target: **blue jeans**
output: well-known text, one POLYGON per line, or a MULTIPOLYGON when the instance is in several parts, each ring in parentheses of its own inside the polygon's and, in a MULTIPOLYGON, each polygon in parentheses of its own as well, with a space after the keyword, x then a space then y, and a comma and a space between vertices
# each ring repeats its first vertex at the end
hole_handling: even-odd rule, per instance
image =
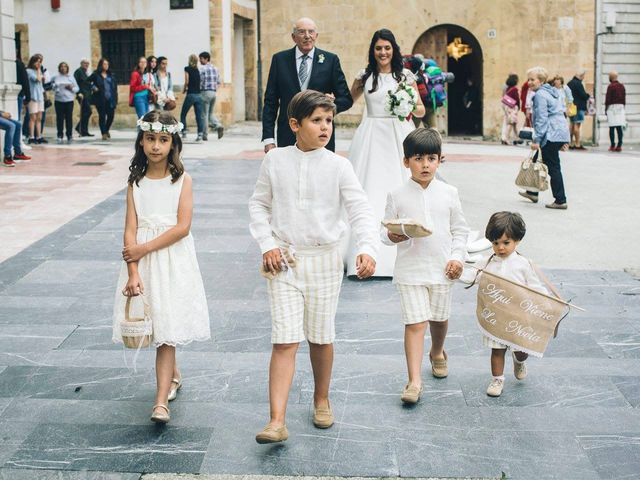
POLYGON ((203 109, 202 100, 200 93, 188 93, 185 98, 182 108, 180 118, 181 123, 184 125, 184 130, 187 130, 186 116, 189 110, 192 106, 194 107, 197 126, 198 135, 202 135, 204 129, 203 125, 202 110, 203 109))
POLYGON ((16 154, 21 154, 21 128, 22 126, 20 122, 13 119, 7 119, 3 117, 0 117, 0 129, 5 130, 4 149, 4 153, 5 157, 10 157, 12 154, 12 146, 16 154))
POLYGON ((142 118, 149 110, 149 97, 146 95, 134 95, 134 107, 138 118, 142 118))

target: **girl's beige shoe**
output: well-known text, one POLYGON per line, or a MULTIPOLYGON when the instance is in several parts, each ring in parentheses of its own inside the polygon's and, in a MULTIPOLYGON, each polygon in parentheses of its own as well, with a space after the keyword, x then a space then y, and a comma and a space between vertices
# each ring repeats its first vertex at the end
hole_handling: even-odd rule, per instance
POLYGON ((168 396, 168 401, 172 401, 176 399, 178 391, 182 388, 182 383, 181 378, 173 378, 171 382, 171 387, 168 396))
POLYGON ((166 405, 158 404, 153 406, 152 414, 150 420, 156 423, 165 424, 170 421, 170 410, 166 405))

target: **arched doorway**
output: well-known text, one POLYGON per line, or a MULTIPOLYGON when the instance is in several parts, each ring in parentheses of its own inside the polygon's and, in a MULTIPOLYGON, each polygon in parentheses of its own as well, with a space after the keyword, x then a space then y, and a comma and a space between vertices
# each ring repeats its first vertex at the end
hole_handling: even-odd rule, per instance
POLYGON ((412 54, 420 53, 426 58, 433 58, 443 71, 447 71, 455 74, 455 82, 447 84, 447 108, 438 108, 436 112, 435 125, 438 129, 448 135, 482 135, 483 89, 482 81, 483 77, 483 58, 481 46, 474 35, 462 27, 450 24, 445 24, 431 27, 419 37, 414 46, 412 54), (453 52, 451 47, 449 53, 447 47, 452 44, 469 46, 470 52, 464 47, 458 49, 459 53, 465 53, 457 59, 452 56, 453 52), (473 99, 470 109, 465 108, 465 100, 473 99))

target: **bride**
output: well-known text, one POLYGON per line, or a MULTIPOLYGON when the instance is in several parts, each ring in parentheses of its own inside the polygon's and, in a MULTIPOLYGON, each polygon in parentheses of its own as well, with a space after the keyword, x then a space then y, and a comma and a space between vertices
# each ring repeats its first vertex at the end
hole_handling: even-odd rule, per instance
MULTIPOLYGON (((404 69, 400 49, 392 32, 386 29, 375 31, 370 43, 367 67, 356 77, 350 90, 354 101, 364 94, 366 106, 366 113, 353 138, 348 157, 352 163, 357 176, 368 196, 377 220, 381 221, 384 215, 387 194, 402 185, 409 177, 409 171, 402 164, 403 154, 402 143, 407 135, 414 129, 413 121, 402 121, 386 112, 384 108, 388 91, 395 91, 400 82, 404 82, 416 90, 417 106, 413 113, 419 118, 425 116, 425 109, 416 88, 414 75, 408 70, 404 69)), ((376 262, 376 270, 374 276, 391 277, 393 273, 396 251, 395 247, 381 245, 376 262)), ((349 242, 346 258, 348 276, 356 274, 356 258, 355 241, 352 237, 349 242)))

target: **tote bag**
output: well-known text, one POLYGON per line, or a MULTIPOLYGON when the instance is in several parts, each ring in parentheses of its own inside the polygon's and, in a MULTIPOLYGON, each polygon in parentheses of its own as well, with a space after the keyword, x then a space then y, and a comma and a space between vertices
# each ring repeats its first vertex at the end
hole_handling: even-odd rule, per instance
POLYGON ((530 191, 538 192, 547 190, 549 187, 549 178, 547 166, 542 163, 542 153, 539 148, 537 151, 537 161, 533 159, 536 152, 532 152, 521 164, 520 169, 516 178, 515 183, 518 186, 530 191))

